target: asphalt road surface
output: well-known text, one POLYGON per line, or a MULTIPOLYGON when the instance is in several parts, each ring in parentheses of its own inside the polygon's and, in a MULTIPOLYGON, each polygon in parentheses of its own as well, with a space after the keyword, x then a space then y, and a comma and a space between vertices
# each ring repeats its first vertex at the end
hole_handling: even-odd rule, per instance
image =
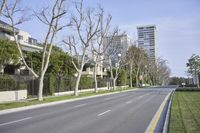
POLYGON ((171 92, 173 88, 154 88, 142 89, 134 91, 120 93, 107 96, 103 96, 89 99, 82 100, 45 107, 13 113, 2 115, 0 115, 0 133, 144 133, 156 112, 163 101, 167 95, 167 94, 171 92))

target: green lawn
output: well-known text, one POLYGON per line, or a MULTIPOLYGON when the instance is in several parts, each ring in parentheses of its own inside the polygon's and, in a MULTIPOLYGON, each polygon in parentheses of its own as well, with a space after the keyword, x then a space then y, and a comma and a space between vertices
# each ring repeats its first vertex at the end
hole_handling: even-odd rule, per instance
POLYGON ((172 106, 170 121, 169 130, 170 133, 200 133, 200 92, 194 91, 186 92, 182 92, 176 91, 173 99, 172 106))
MULTIPOLYGON (((44 98, 44 100, 42 101, 34 100, 28 101, 14 102, 8 103, 4 103, 0 104, 0 110, 10 109, 13 108, 27 106, 39 104, 52 102, 65 100, 69 99, 73 99, 82 97, 86 97, 96 95, 102 94, 111 93, 119 91, 129 90, 132 88, 125 88, 122 90, 121 88, 117 88, 117 90, 116 91, 112 91, 104 90, 97 92, 99 93, 90 92, 80 93, 80 95, 76 97, 77 96, 70 95, 66 95, 62 96, 52 97, 44 98)), ((133 87, 132 89, 134 89, 133 87)))

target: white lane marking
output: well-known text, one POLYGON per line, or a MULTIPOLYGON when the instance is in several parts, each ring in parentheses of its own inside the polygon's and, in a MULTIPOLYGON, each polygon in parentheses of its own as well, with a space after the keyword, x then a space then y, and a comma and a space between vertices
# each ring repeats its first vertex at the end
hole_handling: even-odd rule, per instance
POLYGON ((17 120, 4 123, 1 123, 0 126, 8 125, 11 124, 23 121, 27 120, 32 118, 33 117, 29 117, 25 118, 17 120))
MULTIPOLYGON (((145 96, 150 95, 148 94, 144 94, 146 95, 142 95, 138 97, 136 98, 139 99, 145 96)), ((124 103, 129 104, 133 102, 134 101, 130 100, 124 103)))
POLYGON ((130 100, 125 103, 128 104, 132 103, 132 100, 130 100))
POLYGON ((110 100, 114 98, 112 98, 106 98, 103 100, 110 100))
POLYGON ((88 104, 84 103, 86 104, 81 104, 74 106, 74 108, 86 106, 88 104))
POLYGON ((101 116, 111 111, 112 110, 108 110, 106 111, 101 113, 96 116, 101 116))
POLYGON ((145 96, 150 95, 148 94, 150 93, 146 94, 138 97, 141 98, 145 96))

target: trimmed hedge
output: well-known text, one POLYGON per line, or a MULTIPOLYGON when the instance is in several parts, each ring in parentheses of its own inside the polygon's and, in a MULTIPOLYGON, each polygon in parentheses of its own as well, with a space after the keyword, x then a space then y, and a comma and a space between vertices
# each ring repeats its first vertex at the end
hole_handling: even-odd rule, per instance
POLYGON ((79 89, 82 90, 83 89, 94 88, 94 82, 93 78, 89 77, 82 76, 80 80, 79 89))
POLYGON ((180 87, 175 90, 177 91, 200 91, 200 88, 190 87, 180 87))
MULTIPOLYGON (((47 92, 52 95, 55 91, 56 92, 73 91, 75 87, 76 81, 76 77, 59 77, 52 74, 48 74, 50 75, 46 76, 44 83, 44 92, 47 92)), ((94 79, 91 77, 82 76, 80 80, 79 86, 79 90, 87 89, 92 88, 94 88, 94 79)), ((105 79, 101 79, 99 78, 97 79, 98 83, 98 87, 106 87, 107 83, 107 80, 105 79)))
POLYGON ((16 80, 12 77, 8 75, 0 75, 0 91, 6 91, 17 90, 17 85, 16 80))

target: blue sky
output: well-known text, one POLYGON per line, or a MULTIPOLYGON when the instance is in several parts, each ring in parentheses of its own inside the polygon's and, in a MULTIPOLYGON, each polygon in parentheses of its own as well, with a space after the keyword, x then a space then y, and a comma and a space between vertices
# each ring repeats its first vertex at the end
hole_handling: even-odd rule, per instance
MULTIPOLYGON (((156 24, 158 32, 158 55, 164 59, 168 60, 168 64, 172 71, 172 76, 187 76, 186 72, 186 63, 188 58, 193 54, 200 54, 200 0, 85 0, 85 5, 88 6, 97 7, 97 4, 101 4, 105 11, 109 13, 113 16, 112 24, 115 26, 119 26, 122 30, 126 30, 130 37, 137 40, 136 26, 140 25, 149 24, 156 24)), ((43 34, 45 30, 44 25, 41 25, 37 20, 33 18, 32 21, 27 22, 20 26, 21 29, 30 33, 34 37, 42 41, 43 34)), ((30 7, 36 10, 45 5, 48 5, 49 0, 24 0, 23 3, 24 6, 30 7)), ((62 32, 58 38, 62 38, 64 32, 62 32)))

